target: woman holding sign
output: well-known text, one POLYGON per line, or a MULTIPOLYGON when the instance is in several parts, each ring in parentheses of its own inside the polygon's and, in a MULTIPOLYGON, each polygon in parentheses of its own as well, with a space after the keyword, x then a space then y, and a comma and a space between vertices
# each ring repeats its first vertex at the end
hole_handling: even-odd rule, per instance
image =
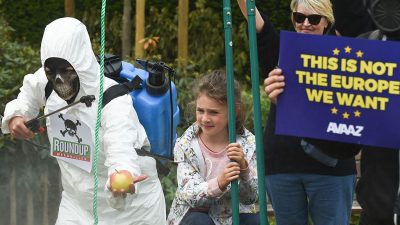
MULTIPOLYGON (((283 72, 280 68, 274 69, 278 64, 279 50, 279 35, 268 17, 256 10, 256 24, 259 62, 263 73, 269 75, 264 81, 265 91, 272 102, 264 136, 266 175, 266 185, 275 213, 277 225, 307 225, 309 216, 314 225, 348 225, 349 223, 352 205, 354 188, 356 180, 356 170, 354 156, 359 150, 359 146, 335 142, 280 135, 275 134, 275 124, 277 96, 283 92, 285 84, 283 72)), ((329 33, 335 21, 333 14, 332 5, 329 0, 292 0, 291 5, 292 13, 291 17, 294 28, 299 33, 319 35, 325 35, 329 33)), ((246 18, 246 0, 238 0, 242 13, 246 18)))

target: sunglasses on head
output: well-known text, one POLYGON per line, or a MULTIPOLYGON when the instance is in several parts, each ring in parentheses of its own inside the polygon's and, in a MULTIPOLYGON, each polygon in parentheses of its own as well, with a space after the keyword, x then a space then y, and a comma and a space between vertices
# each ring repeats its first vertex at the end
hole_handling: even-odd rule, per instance
POLYGON ((293 18, 296 23, 303 23, 307 17, 309 23, 312 25, 318 25, 320 23, 321 19, 324 16, 316 14, 306 15, 302 13, 297 12, 293 12, 293 18))

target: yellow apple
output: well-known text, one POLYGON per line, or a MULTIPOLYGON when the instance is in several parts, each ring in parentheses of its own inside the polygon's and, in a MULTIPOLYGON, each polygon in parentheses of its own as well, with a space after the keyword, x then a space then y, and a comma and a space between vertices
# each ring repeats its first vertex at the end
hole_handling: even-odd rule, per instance
POLYGON ((113 173, 110 177, 110 187, 113 192, 117 191, 118 192, 129 192, 131 189, 131 185, 133 185, 133 178, 130 172, 126 170, 120 170, 122 171, 117 171, 113 173))

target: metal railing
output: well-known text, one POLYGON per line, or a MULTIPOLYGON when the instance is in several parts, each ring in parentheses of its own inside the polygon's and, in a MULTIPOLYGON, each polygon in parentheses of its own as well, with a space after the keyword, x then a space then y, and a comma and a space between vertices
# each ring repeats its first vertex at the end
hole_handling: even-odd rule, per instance
MULTIPOLYGON (((260 93, 259 86, 259 70, 255 22, 255 0, 247 0, 246 4, 248 20, 249 45, 250 55, 251 73, 253 102, 254 122, 254 126, 256 139, 257 169, 258 179, 260 212, 259 213, 261 225, 268 225, 267 208, 267 204, 265 186, 264 153, 262 138, 260 93)), ((234 93, 233 62, 233 53, 232 30, 232 14, 230 0, 223 0, 223 13, 224 23, 225 43, 226 69, 227 79, 228 100, 229 134, 229 142, 236 142, 235 125, 235 114, 234 93)), ((232 225, 239 225, 239 214, 238 185, 237 181, 232 181, 231 186, 232 212, 232 225)))

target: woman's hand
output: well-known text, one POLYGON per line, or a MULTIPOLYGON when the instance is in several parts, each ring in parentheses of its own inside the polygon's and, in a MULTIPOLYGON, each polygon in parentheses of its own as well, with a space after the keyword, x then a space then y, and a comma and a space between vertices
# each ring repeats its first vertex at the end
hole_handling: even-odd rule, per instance
POLYGON ((282 70, 283 69, 277 68, 270 72, 268 77, 264 81, 264 90, 268 97, 272 103, 276 104, 278 95, 282 93, 284 90, 285 83, 284 80, 284 76, 282 70))
POLYGON ((34 133, 24 124, 28 121, 28 118, 19 116, 15 116, 17 117, 13 117, 9 122, 8 126, 12 137, 19 139, 29 139, 34 137, 34 133))

